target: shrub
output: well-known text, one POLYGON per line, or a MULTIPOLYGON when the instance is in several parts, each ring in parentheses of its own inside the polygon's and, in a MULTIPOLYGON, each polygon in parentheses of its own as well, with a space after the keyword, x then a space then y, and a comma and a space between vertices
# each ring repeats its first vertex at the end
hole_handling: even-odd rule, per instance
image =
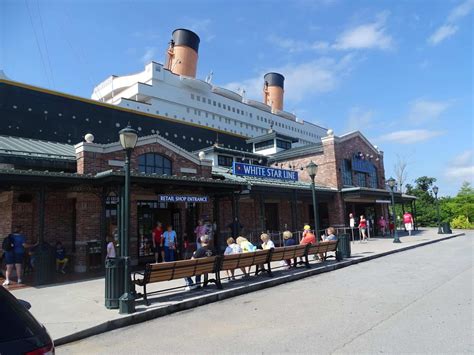
POLYGON ((465 216, 464 215, 460 215, 456 217, 451 221, 451 227, 455 229, 470 229, 474 228, 474 223, 470 223, 469 219, 465 216))

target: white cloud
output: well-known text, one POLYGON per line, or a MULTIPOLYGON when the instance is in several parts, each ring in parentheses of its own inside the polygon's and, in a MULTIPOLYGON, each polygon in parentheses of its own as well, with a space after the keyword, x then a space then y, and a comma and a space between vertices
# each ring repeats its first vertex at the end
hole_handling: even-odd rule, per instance
POLYGON ((473 183, 474 181, 474 154, 472 150, 466 150, 453 158, 449 163, 450 168, 445 170, 445 175, 451 183, 460 183, 466 181, 473 183))
POLYGON ((464 17, 470 14, 470 13, 474 8, 474 0, 467 0, 455 7, 450 13, 447 20, 452 23, 453 22, 457 21, 463 17, 464 17))
POLYGON ((458 30, 458 26, 447 24, 449 25, 444 25, 440 27, 429 37, 428 42, 432 45, 436 45, 441 42, 445 39, 450 37, 455 34, 458 30))
MULTIPOLYGON (((275 35, 268 36, 267 39, 270 43, 290 53, 297 53, 305 51, 349 50, 372 49, 378 49, 387 50, 393 48, 393 41, 391 36, 386 33, 386 28, 385 24, 388 16, 388 12, 378 13, 374 22, 363 24, 347 30, 339 35, 336 41, 332 43, 327 41, 312 41, 308 40, 304 41, 275 35)), ((308 27, 311 31, 311 26, 308 27)))
POLYGON ((298 102, 306 98, 316 95, 334 90, 339 83, 341 78, 351 70, 353 59, 352 55, 347 55, 338 61, 332 58, 323 58, 299 64, 289 64, 285 66, 277 68, 269 68, 256 76, 239 82, 232 82, 223 86, 229 89, 235 91, 239 89, 245 89, 248 98, 261 100, 264 74, 271 71, 282 73, 285 77, 285 100, 293 102, 298 102))
POLYGON ((306 41, 300 41, 289 38, 286 38, 274 35, 268 36, 268 41, 272 44, 291 53, 306 51, 323 51, 329 49, 329 43, 322 41, 316 41, 312 42, 306 41))
POLYGON ((349 111, 349 115, 346 124, 346 131, 365 130, 370 126, 373 121, 374 112, 371 110, 365 110, 359 107, 354 107, 349 111))
POLYGON ((436 119, 449 108, 451 102, 445 101, 437 101, 421 99, 418 99, 411 103, 409 112, 408 116, 408 120, 413 123, 424 123, 424 122, 436 119))
POLYGON ((445 133, 441 131, 432 131, 425 129, 416 129, 414 130, 402 130, 396 131, 383 135, 376 139, 380 145, 387 142, 391 142, 403 144, 410 144, 422 142, 441 135, 445 133))
POLYGON ((474 7, 474 0, 466 0, 451 10, 444 24, 438 28, 436 30, 428 39, 428 43, 433 46, 437 45, 446 39, 452 36, 457 32, 459 28, 456 24, 458 22, 464 17, 468 15, 473 11, 474 7))
POLYGON ((212 24, 211 19, 207 18, 198 18, 184 17, 181 19, 182 27, 189 29, 196 33, 201 39, 207 42, 212 41, 216 37, 215 33, 211 30, 212 24))
POLYGON ((142 55, 141 60, 144 64, 147 64, 154 59, 157 51, 157 48, 155 47, 146 47, 145 49, 145 53, 142 55))
POLYGON ((341 34, 332 48, 343 50, 354 49, 371 49, 373 48, 385 50, 393 48, 393 41, 391 36, 386 33, 386 20, 389 14, 385 12, 378 15, 375 22, 360 25, 350 29, 341 34))

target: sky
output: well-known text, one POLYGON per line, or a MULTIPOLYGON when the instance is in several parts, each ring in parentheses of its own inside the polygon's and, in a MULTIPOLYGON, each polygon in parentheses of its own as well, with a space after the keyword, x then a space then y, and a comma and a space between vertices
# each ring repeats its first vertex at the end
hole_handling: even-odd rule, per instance
POLYGON ((0 5, 0 67, 10 79, 84 97, 90 97, 94 86, 111 75, 123 75, 138 72, 151 60, 162 62, 172 31, 177 28, 188 28, 200 35, 198 77, 203 79, 212 71, 214 84, 236 90, 245 88, 247 97, 260 100, 264 73, 275 70, 285 76, 285 109, 303 119, 333 129, 337 136, 358 129, 384 152, 386 178, 394 174, 394 166, 398 160, 407 162, 408 183, 423 175, 437 177, 440 195, 455 195, 464 180, 473 183, 474 169, 473 128, 473 66, 474 0, 378 0, 210 1, 109 1, 103 0, 87 1, 1 0, 0 5))

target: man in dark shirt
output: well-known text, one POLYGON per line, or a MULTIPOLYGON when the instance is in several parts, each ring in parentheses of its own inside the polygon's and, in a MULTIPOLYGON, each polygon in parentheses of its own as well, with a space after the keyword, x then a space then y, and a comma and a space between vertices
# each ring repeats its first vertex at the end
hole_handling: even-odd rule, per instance
MULTIPOLYGON (((201 236, 201 247, 197 249, 194 253, 191 259, 195 259, 209 257, 215 255, 213 249, 209 247, 210 238, 208 234, 201 236)), ((187 285, 186 290, 191 290, 196 289, 200 287, 201 275, 196 275, 196 280, 195 284, 190 276, 185 279, 187 285)))

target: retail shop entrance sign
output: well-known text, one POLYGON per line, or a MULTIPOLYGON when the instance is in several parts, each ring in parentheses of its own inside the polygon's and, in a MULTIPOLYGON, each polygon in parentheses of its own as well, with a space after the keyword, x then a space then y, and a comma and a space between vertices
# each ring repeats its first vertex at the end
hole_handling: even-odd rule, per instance
POLYGON ((290 170, 280 169, 248 164, 233 162, 233 171, 234 175, 247 176, 260 177, 258 178, 271 179, 283 180, 292 181, 298 181, 298 172, 290 170))
POLYGON ((198 203, 206 203, 209 201, 209 197, 207 196, 184 195, 183 195, 158 195, 158 198, 159 202, 177 203, 177 202, 198 203))

